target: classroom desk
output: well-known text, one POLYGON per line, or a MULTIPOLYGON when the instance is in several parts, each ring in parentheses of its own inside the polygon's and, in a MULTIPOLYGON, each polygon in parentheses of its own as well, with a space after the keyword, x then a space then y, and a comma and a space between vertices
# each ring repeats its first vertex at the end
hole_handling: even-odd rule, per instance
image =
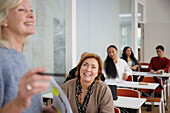
POLYGON ((154 96, 154 91, 159 85, 159 83, 148 83, 148 85, 139 85, 139 82, 131 82, 125 81, 117 82, 107 81, 106 79, 106 84, 109 85, 117 85, 117 87, 124 87, 135 88, 144 89, 148 89, 152 90, 151 96, 152 104, 152 113, 154 113, 154 100, 153 102, 154 96))
POLYGON ((144 102, 146 102, 146 99, 141 98, 137 98, 129 97, 118 96, 118 99, 114 101, 114 106, 119 107, 125 108, 138 109, 141 107, 144 102))
POLYGON ((139 85, 139 82, 130 82, 126 81, 114 82, 109 81, 105 83, 108 85, 117 85, 119 87, 125 87, 134 88, 147 89, 155 90, 159 85, 159 83, 148 83, 148 85, 139 85))
POLYGON ((163 75, 161 74, 152 74, 149 72, 142 72, 134 71, 133 70, 132 75, 139 76, 143 76, 152 77, 150 76, 157 77, 170 77, 170 73, 164 73, 163 75))
MULTIPOLYGON (((168 77, 169 78, 170 77, 170 73, 164 73, 163 75, 161 74, 152 74, 149 72, 141 72, 133 71, 132 75, 135 76, 141 76, 152 77, 150 76, 155 77, 168 77)), ((166 104, 165 109, 167 110, 169 105, 168 96, 168 79, 164 79, 167 80, 165 82, 167 87, 166 88, 166 96, 167 94, 166 99, 166 104)))

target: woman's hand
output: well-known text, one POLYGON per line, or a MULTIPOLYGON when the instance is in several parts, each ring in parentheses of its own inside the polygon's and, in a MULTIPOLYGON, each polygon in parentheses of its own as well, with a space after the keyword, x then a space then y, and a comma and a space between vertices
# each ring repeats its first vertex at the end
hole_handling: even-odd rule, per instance
POLYGON ((46 107, 43 107, 43 113, 58 113, 56 109, 55 109, 53 104, 50 105, 46 107))
POLYGON ((125 72, 123 75, 123 80, 127 80, 128 78, 128 76, 125 72))
POLYGON ((134 66, 130 68, 133 70, 137 70, 139 67, 139 65, 134 65, 134 66))
POLYGON ((43 76, 36 73, 41 73, 45 72, 45 68, 41 67, 39 68, 30 69, 21 79, 19 83, 18 94, 18 96, 16 98, 18 106, 23 107, 23 109, 25 109, 29 107, 31 103, 31 100, 32 96, 33 96, 42 92, 46 90, 49 85, 49 80, 50 82, 51 78, 52 77, 48 76, 43 75, 43 76))

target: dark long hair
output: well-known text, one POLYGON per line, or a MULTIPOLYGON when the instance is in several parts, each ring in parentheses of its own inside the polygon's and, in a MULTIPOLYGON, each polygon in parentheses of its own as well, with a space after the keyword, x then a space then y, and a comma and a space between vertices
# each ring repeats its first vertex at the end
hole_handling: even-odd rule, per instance
MULTIPOLYGON (((116 66, 112 58, 111 59, 109 55, 107 55, 107 57, 105 61, 104 62, 104 69, 108 78, 112 78, 115 79, 118 75, 116 66)), ((111 47, 115 48, 117 50, 116 46, 112 45, 111 45, 107 48, 107 52, 108 54, 108 49, 111 47)))
POLYGON ((131 49, 131 53, 130 57, 135 63, 136 65, 137 63, 137 61, 135 57, 134 58, 134 54, 131 48, 128 46, 127 46, 123 49, 122 58, 123 59, 127 62, 127 57, 126 53, 125 53, 128 48, 130 48, 131 49))

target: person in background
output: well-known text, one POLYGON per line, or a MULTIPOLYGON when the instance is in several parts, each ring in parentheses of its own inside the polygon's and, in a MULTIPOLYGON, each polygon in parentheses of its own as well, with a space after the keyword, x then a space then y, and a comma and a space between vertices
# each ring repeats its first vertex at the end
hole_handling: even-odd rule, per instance
POLYGON ((106 60, 104 62, 104 66, 105 72, 107 77, 105 81, 106 81, 106 82, 110 80, 119 81, 127 80, 128 76, 131 75, 132 75, 132 71, 129 67, 127 63, 123 59, 117 58, 117 55, 118 51, 116 47, 117 46, 111 45, 107 48, 107 55, 108 53, 106 60))
MULTIPOLYGON (((67 82, 67 81, 72 79, 75 78, 75 74, 77 69, 77 67, 75 67, 69 71, 69 74, 66 78, 65 82, 63 83, 67 82)), ((83 54, 82 52, 81 58, 87 54, 88 54, 88 52, 84 52, 83 54)))
POLYGON ((112 94, 110 89, 104 82, 100 81, 100 76, 102 75, 103 63, 101 59, 98 55, 92 53, 88 53, 88 54, 81 58, 77 66, 76 76, 77 77, 65 83, 61 86, 67 97, 70 103, 72 109, 74 113, 114 113, 113 101, 112 94))
MULTIPOLYGON (((165 70, 163 71, 167 73, 169 70, 170 64, 169 59, 164 56, 164 47, 162 45, 158 45, 156 48, 157 56, 156 57, 152 57, 150 61, 149 68, 148 66, 148 71, 153 74, 154 73, 161 74, 161 70, 165 70)), ((165 80, 162 76, 162 78, 164 84, 165 80)))
MULTIPOLYGON (((141 66, 137 59, 135 58, 132 50, 129 46, 126 46, 123 50, 122 56, 122 60, 123 58, 127 63, 129 66, 131 70, 136 71, 140 71, 141 66)), ((135 81, 136 83, 138 76, 133 76, 133 81, 135 81)))
MULTIPOLYGON (((65 82, 63 83, 67 82, 67 81, 72 79, 76 77, 75 72, 76 74, 77 67, 76 67, 71 70, 70 71, 67 77, 66 78, 65 82)), ((81 58, 88 54, 88 52, 84 52, 83 54, 82 52, 81 58)), ((105 78, 103 74, 101 76, 101 80, 104 81, 105 81, 105 78)))
POLYGON ((33 14, 32 12, 32 8, 27 0, 0 0, 0 113, 52 113, 56 113, 58 112, 54 109, 53 105, 47 107, 43 107, 42 102, 42 97, 40 93, 46 90, 49 85, 49 81, 51 80, 51 76, 42 76, 36 73, 41 73, 45 72, 45 68, 44 67, 40 67, 32 69, 29 70, 26 60, 23 54, 22 53, 24 49, 24 42, 26 38, 30 35, 35 33, 34 24, 35 19, 33 14), (44 81, 45 82, 40 82, 40 81, 44 81))

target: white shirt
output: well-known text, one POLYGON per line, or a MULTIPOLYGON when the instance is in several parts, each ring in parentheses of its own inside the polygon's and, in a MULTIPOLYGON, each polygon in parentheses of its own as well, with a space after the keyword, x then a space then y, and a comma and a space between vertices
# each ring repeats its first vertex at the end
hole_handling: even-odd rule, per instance
POLYGON ((130 66, 128 67, 132 67, 132 61, 131 60, 126 63, 130 66))
POLYGON ((122 59, 118 58, 117 61, 116 65, 115 63, 117 69, 118 77, 117 77, 114 79, 108 79, 106 78, 105 82, 110 82, 119 81, 123 81, 123 75, 125 72, 128 76, 131 75, 132 75, 132 71, 129 67, 126 61, 122 59))

